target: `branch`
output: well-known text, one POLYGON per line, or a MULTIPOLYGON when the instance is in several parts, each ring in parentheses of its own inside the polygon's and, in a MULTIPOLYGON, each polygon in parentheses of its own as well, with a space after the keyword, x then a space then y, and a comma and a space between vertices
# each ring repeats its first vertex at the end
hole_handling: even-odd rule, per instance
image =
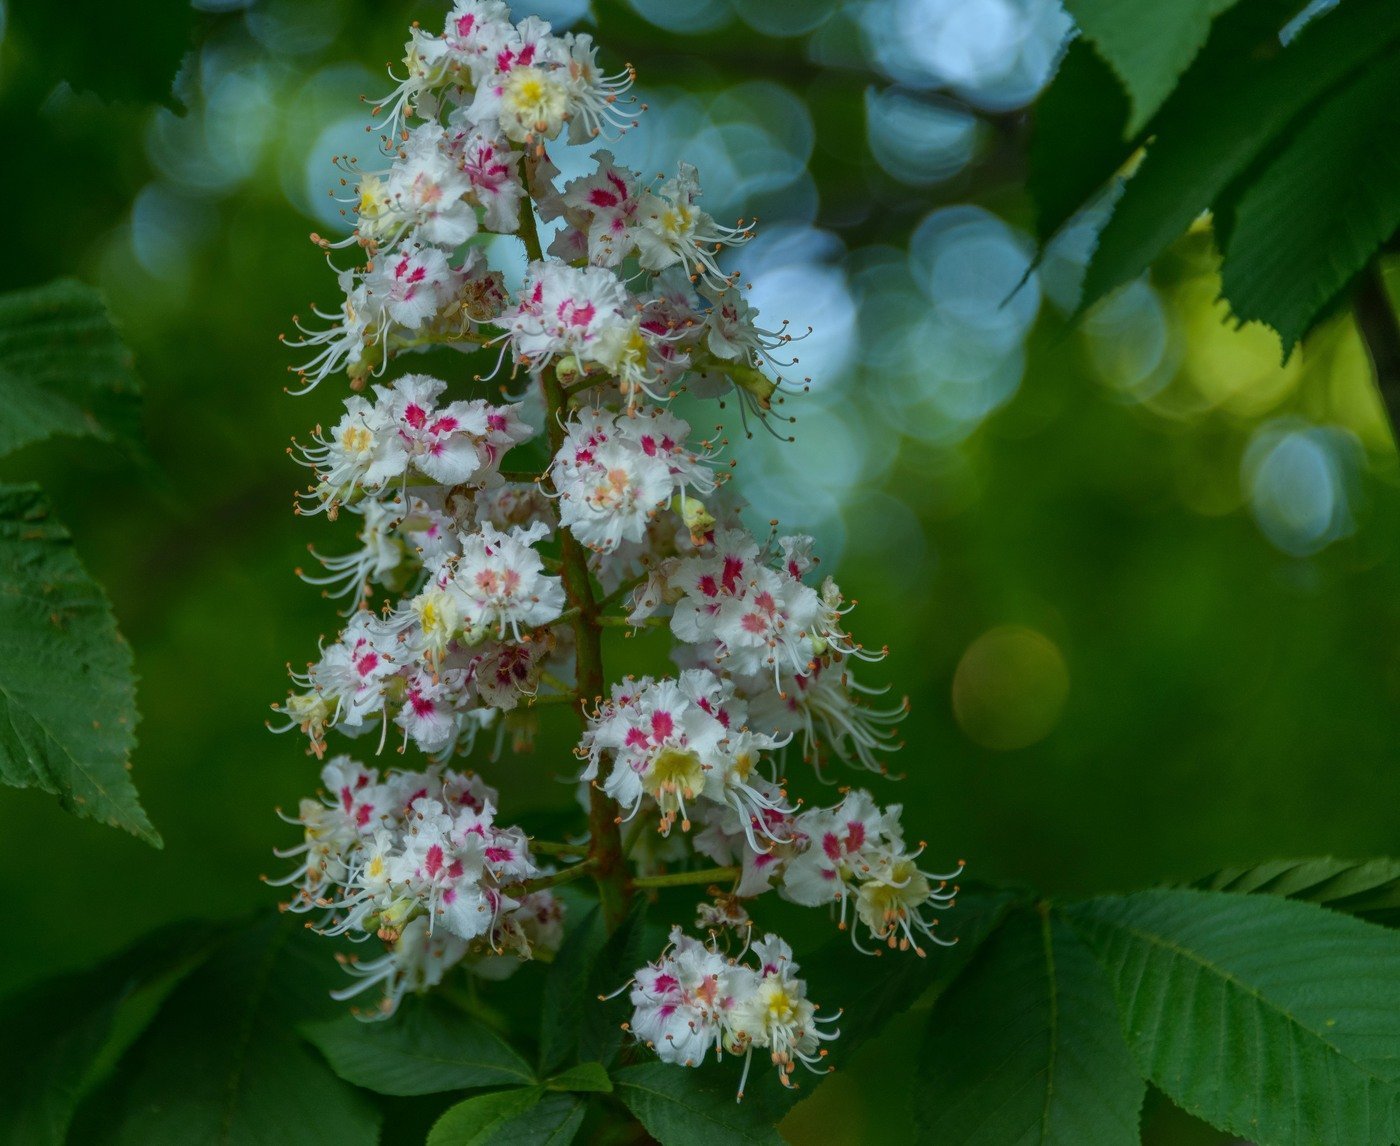
POLYGON ((737 866, 727 866, 653 876, 642 876, 634 878, 633 886, 637 888, 661 888, 710 883, 720 883, 736 879, 741 872, 737 866))
POLYGON ((1353 310, 1358 330, 1372 362, 1377 388, 1385 407, 1394 440, 1400 444, 1400 325, 1386 289, 1379 259, 1374 259, 1361 274, 1353 302, 1353 310))

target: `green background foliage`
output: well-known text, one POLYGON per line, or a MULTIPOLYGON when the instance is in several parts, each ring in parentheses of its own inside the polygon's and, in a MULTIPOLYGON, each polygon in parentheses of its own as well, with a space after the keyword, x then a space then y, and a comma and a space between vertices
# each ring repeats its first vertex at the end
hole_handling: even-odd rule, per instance
MULTIPOLYGON (((1324 19, 1301 72, 1240 74, 1225 50, 1187 37, 1154 72, 1117 53, 1112 5, 1070 4, 1095 44, 1077 43, 1038 116, 988 115, 973 162, 938 184, 901 179, 875 162, 865 93, 887 82, 855 48, 860 5, 825 4, 788 23, 739 1, 707 32, 653 24, 622 3, 595 4, 606 59, 631 58, 646 82, 748 115, 780 85, 811 117, 811 221, 839 236, 870 295, 904 289, 896 265, 931 209, 978 202, 1027 232, 1050 233, 1114 174, 1144 124, 1160 127, 1089 270, 1091 294, 1132 278, 1159 253, 1152 280, 1176 349, 1146 398, 1107 382, 1104 357, 1137 338, 1101 308, 1081 331, 1044 306, 1015 396, 962 435, 945 434, 936 405, 891 408, 891 392, 918 392, 930 363, 889 356, 872 336, 838 379, 842 415, 880 466, 855 467, 836 511, 842 584, 859 598, 858 631, 892 653, 873 675, 911 698, 894 789, 932 857, 966 857, 977 876, 1068 896, 1187 881, 1230 867, 1211 887, 1268 891, 1394 922, 1393 871, 1327 863, 1244 871, 1273 856, 1395 853, 1400 524, 1395 455, 1350 318, 1304 292, 1277 319, 1288 337, 1323 321, 1285 366, 1274 333, 1224 326, 1217 253, 1196 215, 1216 203, 1228 298, 1241 318, 1260 317, 1257 291, 1342 245, 1330 291, 1340 290, 1380 234, 1366 219, 1395 209, 1394 156, 1367 143, 1394 126, 1393 74, 1365 73, 1324 19), (1248 452, 1262 430, 1286 418, 1334 430, 1352 445, 1345 530, 1314 552, 1285 552, 1252 519, 1248 452), (1340 128, 1296 118, 1322 86, 1339 89, 1340 128), (1339 206, 1326 179, 1363 153, 1371 161, 1339 206), (1330 155, 1325 172, 1296 149, 1310 140, 1330 155), (1283 262, 1260 242, 1283 232, 1293 241, 1283 262), (1258 126, 1259 148, 1239 149, 1241 124, 1258 126), (1292 143, 1259 162, 1266 136, 1292 143), (1381 118, 1345 115, 1349 98, 1381 118), (1178 75, 1204 84, 1171 96, 1178 75)), ((10 914, 27 925, 0 963, 0 991, 91 964, 164 922, 266 911, 276 898, 256 880, 287 835, 269 811, 309 791, 315 770, 296 742, 267 735, 260 718, 284 689, 284 661, 303 660, 336 623, 333 608, 291 575, 310 542, 334 552, 346 538, 288 512, 301 472, 282 459, 286 442, 337 407, 336 383, 295 402, 280 393, 289 359, 274 335, 334 285, 311 244, 305 157, 361 91, 388 88, 380 68, 426 5, 268 1, 251 7, 146 3, 138 20, 154 31, 140 52, 93 52, 99 25, 56 45, 35 4, 10 2, 0 54, 0 105, 26 132, 24 178, 12 181, 7 291, 73 275, 102 287, 140 368, 149 466, 131 464, 127 363, 105 359, 104 409, 82 432, 25 447, 0 463, 4 482, 40 481, 91 576, 105 588, 136 657, 143 736, 134 759, 142 803, 166 851, 63 814, 44 793, 0 788, 11 862, 10 914), (197 44, 174 89, 188 116, 152 109, 181 50, 197 44)), ((1233 1061, 1193 1061, 1134 1027, 1117 1044, 1099 1020, 1182 973, 1147 937, 1193 952, 1212 1006, 1296 1031, 1300 1056, 1325 1047, 1325 1020, 1285 997, 1266 1009, 1270 951, 1221 950, 1172 913, 1185 891, 1060 906, 969 900, 951 961, 970 957, 983 925, 1006 916, 973 970, 933 1004, 925 989, 961 965, 863 964, 843 949, 803 959, 814 979, 847 989, 838 1073, 782 1124, 792 1142, 901 1139, 960 1114, 905 1101, 922 1062, 993 1105, 1015 1078, 939 1032, 941 1019, 998 1008, 1005 1029, 1024 1035, 1023 1090, 999 1108, 1007 1120, 1075 1142, 1079 1118, 1133 1119, 1090 1081, 1147 1074, 1147 1140, 1219 1142, 1160 1095, 1249 1133, 1206 1092, 1233 1061), (861 1025, 862 992, 899 1012, 877 1041, 861 1025), (1027 998, 999 996, 994 977, 1004 967, 1030 969, 1027 998), (1093 954, 1135 945, 1145 953, 1105 976, 1093 954), (1240 998, 1231 977, 1264 985, 1240 998)), ((419 1142, 433 1124, 400 1078, 355 1075, 355 1035, 335 1007, 304 1015, 275 995, 291 980, 338 982, 328 950, 271 926, 229 940, 177 986, 140 960, 99 984, 77 977, 60 997, 91 1001, 48 1069, 80 1087, 109 1031, 172 990, 181 1005, 137 1037, 113 1087, 132 1135, 190 1098, 184 1141, 218 1141, 219 1127, 316 1108, 326 1142, 366 1137, 367 1098, 330 1072, 401 1101, 397 1130, 419 1142), (190 1043, 178 1022, 237 998, 237 1028, 174 1078, 160 1048, 190 1043), (192 1085, 217 1090, 221 1120, 210 1132, 192 1085), (228 1061, 254 1044, 257 1072, 228 1061), (294 1074, 315 1094, 280 1088, 294 1074)), ((616 1028, 545 1004, 598 990, 600 938, 581 928, 550 978, 503 984, 491 1005, 537 1018, 539 1056, 512 1090, 478 1096, 528 1139, 581 1116, 576 1094, 601 1082, 553 1084, 560 1066, 616 1049, 616 1028)), ((506 758, 490 773, 512 810, 554 812, 570 807, 570 789, 540 780, 570 771, 568 718, 545 713, 534 758, 506 758)), ((613 1096, 652 1129, 687 1116, 675 1071, 640 1063, 614 1072, 613 1096)), ((449 1036, 456 1057, 437 1063, 451 1089, 504 1084, 522 1061, 485 1029, 449 1036)), ((1327 1087, 1284 1106, 1363 1120, 1379 1113, 1397 1077, 1390 1063, 1338 1043, 1337 1062, 1383 1096, 1359 1114, 1327 1087)), ((1360 922, 1299 916, 1299 951, 1363 942, 1360 922)), ((791 1096, 756 1085, 733 1130, 758 1143, 791 1096)), ((815 491, 849 459, 824 448, 819 421, 794 447, 815 491)), ((810 952, 828 936, 824 920, 775 904, 764 919, 810 952)), ((1254 36, 1257 5, 1194 4, 1230 35, 1254 36)), ((751 207, 775 222, 804 210, 791 189, 751 207)), ((74 1112, 62 1099, 27 1111, 33 1126, 64 1127, 74 1112)), ((1361 975, 1347 1007, 1400 1010, 1361 975)), ((613 640, 608 663, 638 666, 659 653, 613 640)), ((1239 927, 1301 906, 1251 898, 1239 927)), ((766 486, 740 462, 745 495, 763 509, 766 486)), ((66 407, 50 404, 44 433, 71 430, 66 407)), ((655 912, 686 918, 684 895, 655 912)))

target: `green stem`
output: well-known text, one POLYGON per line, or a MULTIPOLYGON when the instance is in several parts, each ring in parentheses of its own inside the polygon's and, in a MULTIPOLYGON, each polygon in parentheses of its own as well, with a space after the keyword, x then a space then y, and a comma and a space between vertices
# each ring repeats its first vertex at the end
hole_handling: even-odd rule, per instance
MULTIPOLYGON (((577 611, 572 618, 576 648, 577 704, 581 727, 588 728, 587 707, 593 698, 602 696, 605 686, 597 605, 587 563, 587 552, 568 530, 561 530, 562 581, 570 608, 577 611)), ((616 928, 627 916, 631 894, 618 826, 618 807, 597 785, 590 789, 588 864, 599 891, 600 904, 609 930, 616 928)), ((555 372, 544 368, 536 373, 546 403, 546 418, 551 454, 556 454, 564 442, 563 420, 569 401, 555 372)), ((531 199, 522 210, 520 232, 530 261, 539 261, 543 256, 531 199)))
POLYGON ((1386 289, 1379 259, 1375 259, 1361 274, 1353 301, 1353 309, 1358 330, 1372 362, 1377 388, 1382 399, 1394 439, 1400 443, 1400 325, 1386 289))
POLYGON ((741 872, 737 866, 727 866, 653 876, 638 876, 631 882, 635 888, 661 888, 710 883, 720 883, 736 879, 741 872))
POLYGON ((531 852, 544 855, 580 857, 586 855, 588 843, 573 844, 535 839, 531 839, 529 844, 531 852))
POLYGON ((579 863, 557 872, 542 876, 507 887, 502 890, 510 895, 516 897, 571 882, 588 875, 594 871, 596 864, 590 859, 585 859, 579 863))

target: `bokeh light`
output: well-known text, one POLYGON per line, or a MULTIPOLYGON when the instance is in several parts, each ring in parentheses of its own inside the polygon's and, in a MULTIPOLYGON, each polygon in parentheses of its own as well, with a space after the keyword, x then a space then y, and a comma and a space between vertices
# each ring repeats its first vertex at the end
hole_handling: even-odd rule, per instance
POLYGON ((1000 752, 1030 747, 1050 734, 1060 719, 1070 688, 1069 668, 1058 646, 1043 634, 1026 626, 1008 625, 989 629, 969 645, 957 665, 952 684, 952 710, 960 728, 970 740, 982 747, 1000 752))

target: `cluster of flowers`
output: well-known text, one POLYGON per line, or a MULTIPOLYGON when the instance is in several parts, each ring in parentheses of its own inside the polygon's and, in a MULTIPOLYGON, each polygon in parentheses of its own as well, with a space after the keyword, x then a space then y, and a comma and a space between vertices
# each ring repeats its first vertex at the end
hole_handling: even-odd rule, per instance
POLYGON ((639 970, 629 986, 634 1011, 629 1030, 666 1062, 697 1067, 712 1049, 718 1059, 727 1051, 746 1060, 738 1091, 741 1099, 754 1049, 766 1051, 787 1086, 797 1062, 815 1071, 828 1052, 820 1045, 835 1038, 838 1032, 821 1028, 836 1017, 818 1017, 787 943, 771 933, 745 949, 756 957, 756 967, 726 955, 675 927, 668 947, 658 960, 639 970))
POLYGON ((554 952, 562 937, 562 911, 548 889, 528 892, 526 881, 543 873, 534 862, 523 830, 495 824, 497 793, 473 775, 434 767, 422 772, 392 770, 383 776, 343 755, 328 762, 322 770, 323 798, 303 800, 292 822, 303 827, 304 843, 277 855, 301 860, 297 869, 277 884, 297 886, 286 910, 320 913, 319 930, 328 935, 377 936, 388 946, 384 956, 368 962, 345 961, 358 981, 336 995, 344 999, 376 987, 383 993, 373 1017, 389 1016, 406 993, 436 985, 451 968, 463 963, 483 978, 503 978, 537 951, 554 952))
POLYGON ((592 172, 561 187, 546 145, 583 142, 624 125, 619 100, 632 75, 602 76, 588 36, 555 36, 536 18, 514 24, 498 0, 458 0, 440 36, 414 27, 401 84, 386 105, 390 168, 358 178, 355 233, 330 247, 360 249, 368 262, 340 275, 346 299, 326 330, 306 334, 305 386, 345 369, 354 391, 339 422, 298 452, 315 477, 299 508, 359 519, 359 549, 321 559, 327 572, 307 579, 351 600, 349 620, 276 707, 321 757, 329 733, 400 735, 436 762, 425 772, 377 774, 337 757, 322 773, 327 797, 304 802, 296 910, 322 910, 322 930, 377 935, 388 945, 383 959, 352 966, 358 990, 381 985, 387 1014, 405 991, 428 989, 459 961, 480 973, 558 941, 559 907, 544 889, 522 832, 494 826, 494 793, 447 766, 491 726, 526 750, 538 704, 565 701, 585 716, 577 753, 584 799, 654 833, 628 832, 633 864, 690 864, 697 855, 734 869, 734 890, 701 908, 700 927, 736 927, 757 967, 683 934, 632 982, 633 1032, 668 1062, 698 1065, 707 1047, 745 1057, 766 1050, 787 1084, 797 1063, 817 1069, 834 1030, 820 1028, 787 944, 773 934, 754 944, 745 902, 770 890, 799 905, 826 906, 852 939, 922 952, 953 876, 924 872, 902 836, 899 806, 879 809, 866 791, 849 791, 836 806, 803 809, 781 776, 795 753, 819 775, 834 757, 881 773, 903 705, 872 709, 850 666, 879 658, 846 631, 849 604, 832 578, 818 579, 810 536, 753 536, 717 461, 726 443, 700 440, 670 402, 738 395, 742 417, 774 418, 780 388, 764 369, 792 336, 765 328, 717 259, 749 232, 720 226, 698 206, 698 175, 684 164, 674 179, 647 183, 599 149, 592 172), (505 401, 446 400, 447 383, 420 373, 364 388, 399 355, 434 346, 492 350, 524 390, 505 401), (579 695, 579 680, 598 680, 600 623, 670 633, 675 675, 620 679, 605 696, 579 695), (478 233, 519 234, 531 258, 518 286, 487 265, 478 233), (530 458, 527 474, 506 469, 506 456, 530 458), (381 611, 367 607, 375 585, 389 597, 381 611))

